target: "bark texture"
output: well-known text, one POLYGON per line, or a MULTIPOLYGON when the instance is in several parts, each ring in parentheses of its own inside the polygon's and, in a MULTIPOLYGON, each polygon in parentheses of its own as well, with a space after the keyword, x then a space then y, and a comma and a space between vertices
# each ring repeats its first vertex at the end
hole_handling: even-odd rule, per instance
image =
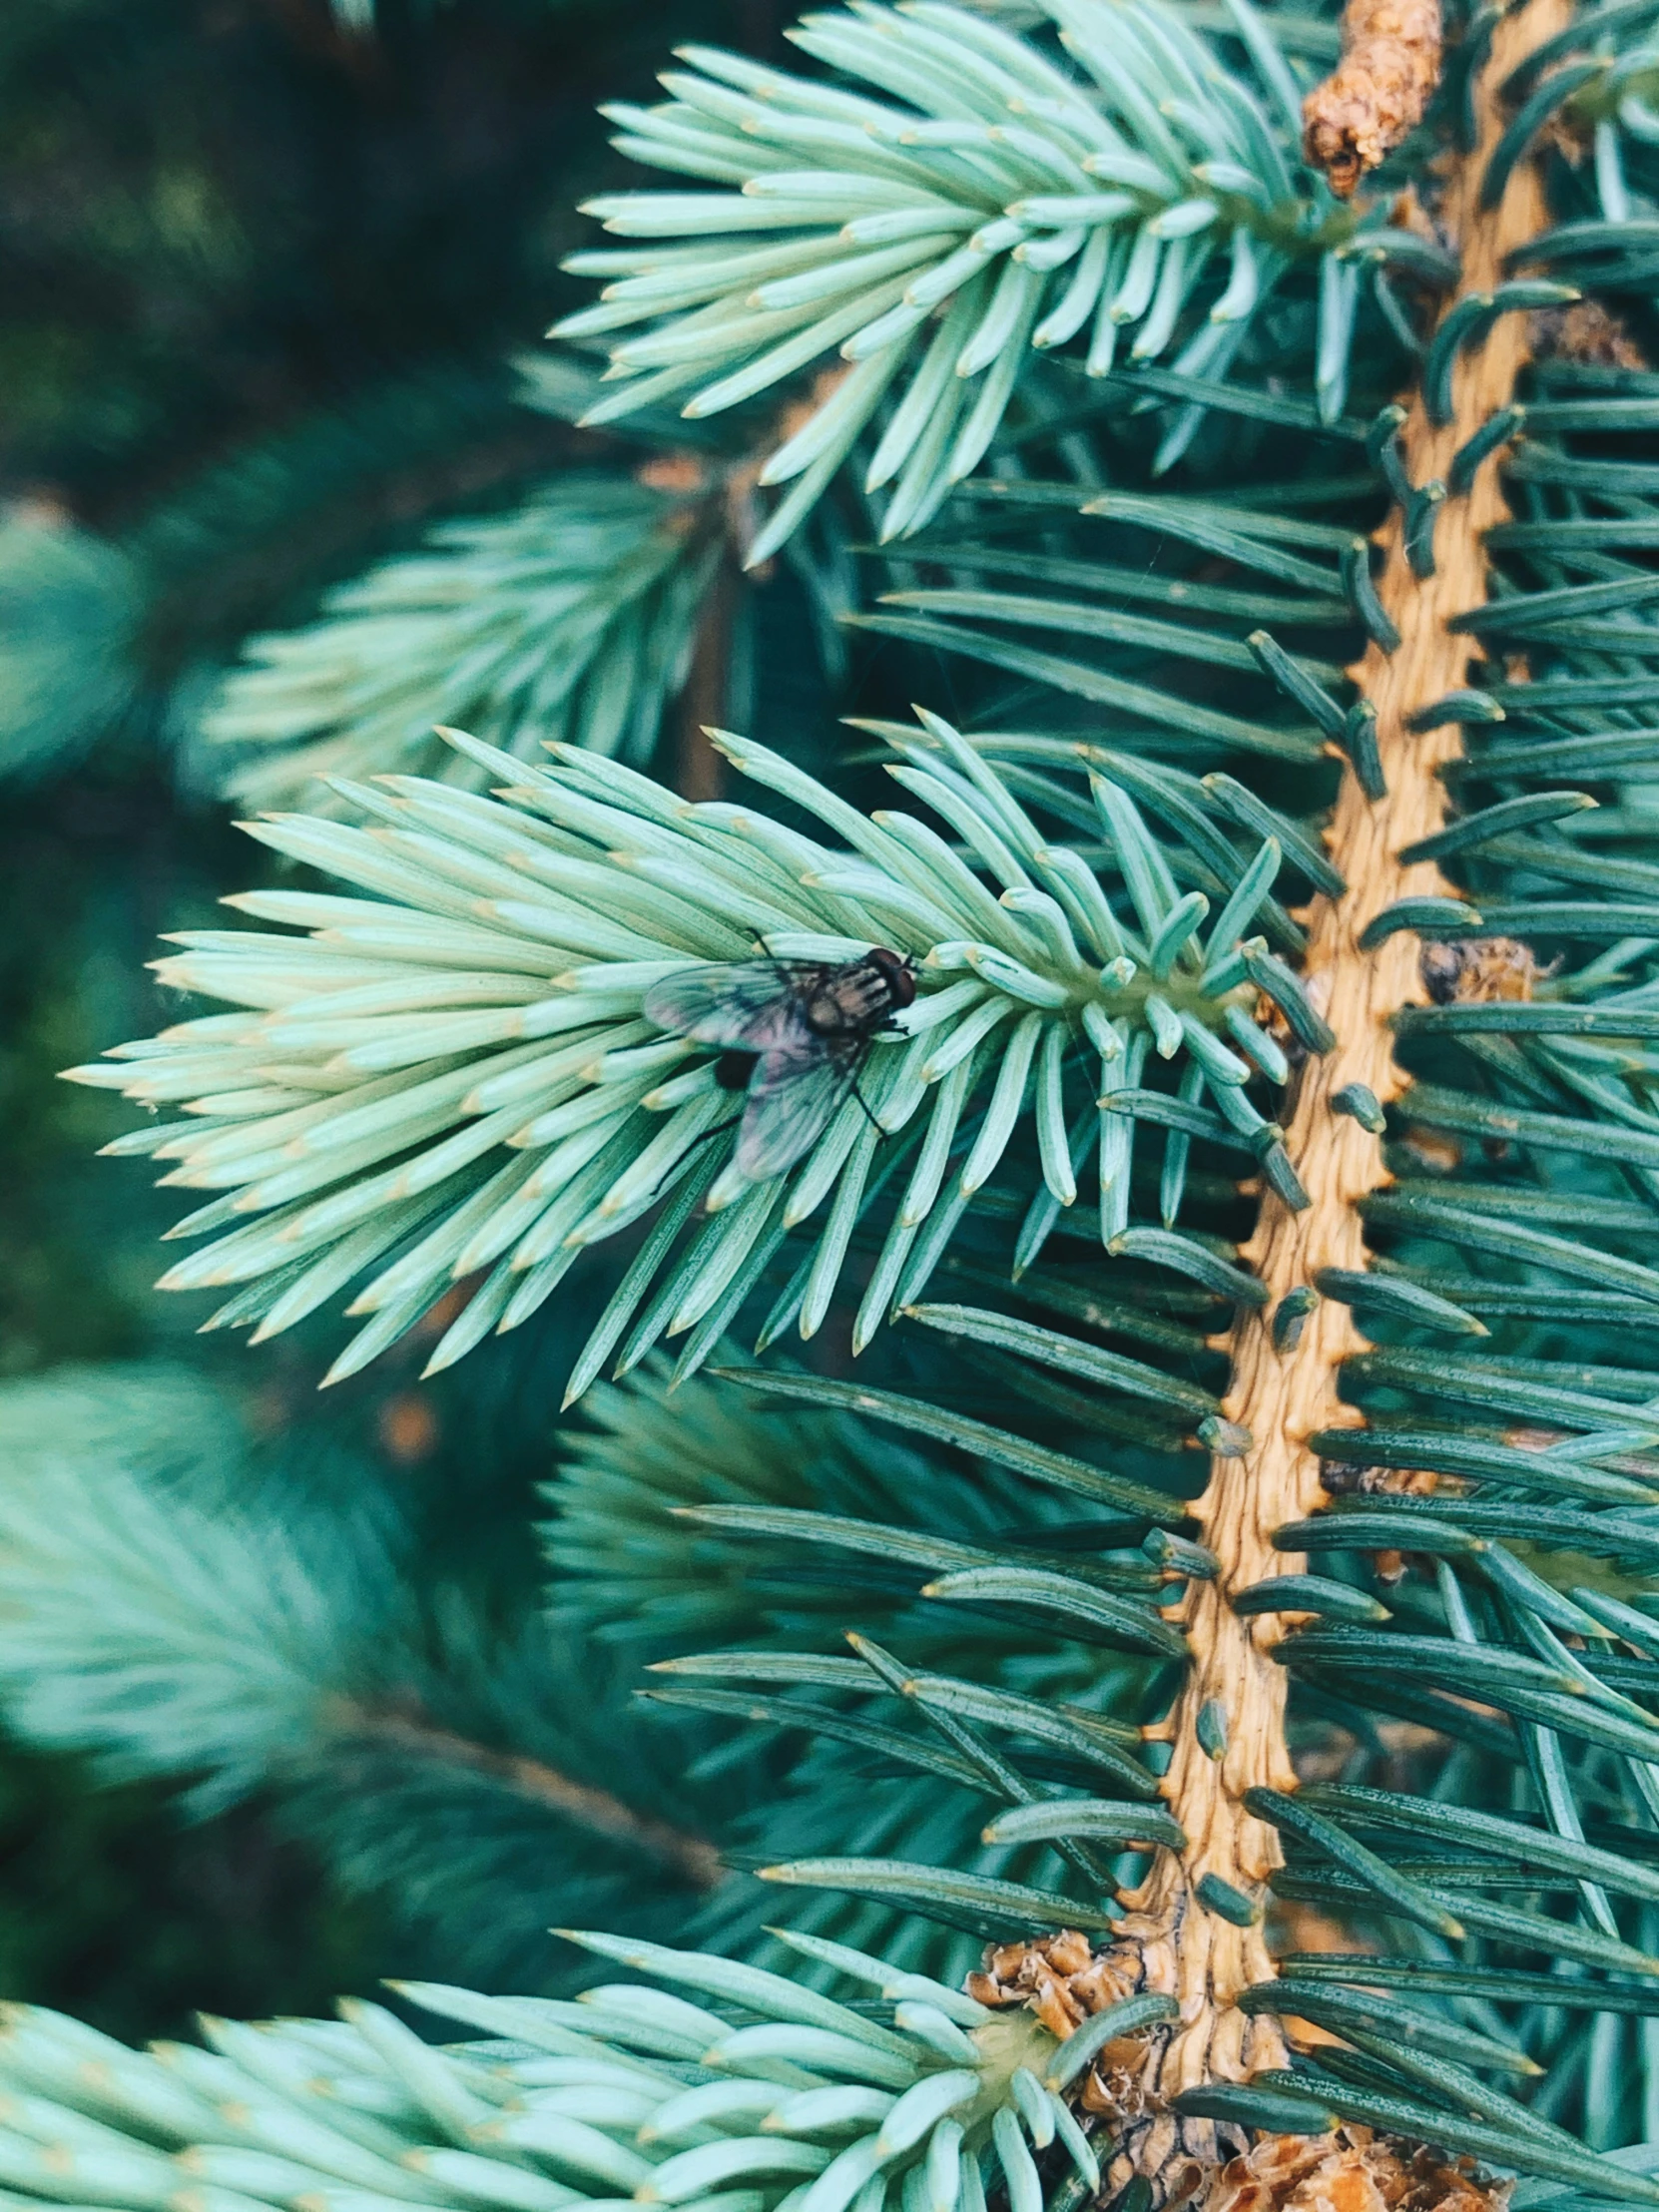
MULTIPOLYGON (((1285 1142, 1313 1204, 1296 1214, 1268 1190, 1247 1258, 1271 1292, 1268 1307, 1242 1311, 1226 1344, 1233 1370, 1225 1410, 1254 1439, 1241 1456, 1217 1457, 1196 1514, 1223 1568, 1217 1581, 1189 1583, 1183 1617, 1195 1657, 1178 1707, 1158 1731, 1174 1750, 1163 1792, 1190 1842, 1184 1855, 1162 1854, 1122 1933, 1144 1961, 1138 1984, 1167 1989, 1180 2000, 1181 2021, 1150 2043, 1141 2087, 1150 2107, 1207 2078, 1237 2078, 1283 2059, 1278 2024, 1241 2015, 1231 1998, 1274 1970, 1260 1926, 1241 1928, 1205 1908, 1194 1892, 1206 1873, 1254 1893, 1280 1862, 1277 1835, 1242 1806, 1250 1787, 1295 1788, 1284 1728, 1286 1679, 1271 1650, 1287 1626, 1284 1615, 1239 1616, 1230 1601, 1237 1590, 1306 1567, 1305 1558, 1273 1549, 1273 1531, 1321 1507, 1320 1463, 1305 1441, 1312 1432, 1358 1419, 1338 1396, 1340 1363, 1365 1347, 1347 1306, 1326 1300, 1315 1309, 1294 1349, 1275 1350, 1270 1320, 1282 1297, 1326 1268, 1361 1270, 1367 1263, 1357 1201, 1388 1181, 1379 1139, 1330 1103, 1344 1086, 1365 1085, 1384 1103, 1403 1087, 1391 1053, 1390 1015, 1425 996, 1416 937, 1404 932, 1363 952, 1365 926, 1399 898, 1449 890, 1433 864, 1402 865, 1397 851, 1443 827, 1446 789, 1435 771, 1461 747, 1456 725, 1413 735, 1408 718, 1465 683, 1477 647, 1446 624, 1486 597, 1482 533, 1506 513, 1492 457, 1464 495, 1439 510, 1434 576, 1419 581, 1405 559, 1397 509, 1380 536, 1385 563, 1378 588, 1402 640, 1390 656, 1374 645, 1350 675, 1376 711, 1387 796, 1372 803, 1347 771, 1326 841, 1350 888, 1310 905, 1306 985, 1338 1036, 1333 1052, 1305 1063, 1285 1142), (1227 1749, 1215 1760, 1200 1746, 1196 1720, 1214 1703, 1226 1714, 1227 1749)), ((1519 164, 1495 210, 1478 207, 1480 180, 1502 124, 1494 89, 1529 51, 1568 23, 1568 0, 1532 0, 1499 23, 1477 93, 1480 142, 1448 178, 1444 217, 1461 257, 1460 292, 1488 291, 1501 279, 1506 253, 1546 226, 1541 188, 1531 164, 1519 164)), ((1412 484, 1443 477, 1455 449, 1509 400, 1529 342, 1525 317, 1509 314, 1456 364, 1452 422, 1435 429, 1415 394, 1400 436, 1412 484)))

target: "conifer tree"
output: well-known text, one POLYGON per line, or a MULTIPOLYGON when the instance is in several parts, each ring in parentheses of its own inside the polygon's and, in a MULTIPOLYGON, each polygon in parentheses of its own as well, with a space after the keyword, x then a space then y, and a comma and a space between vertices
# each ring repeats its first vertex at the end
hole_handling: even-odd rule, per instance
MULTIPOLYGON (((166 1283, 263 1342, 327 1309, 337 1382, 419 1334, 438 1373, 542 1315, 572 1338, 515 1386, 565 1397, 542 1542, 572 1710, 621 1651, 664 1733, 525 1768, 420 1714, 423 1752, 507 1783, 575 1837, 556 1879, 602 1928, 561 1937, 575 1995, 495 1995, 423 1979, 325 2021, 207 2022, 206 2045, 134 2053, 53 2012, 13 2007, 1 2045, 0 2182, 21 2203, 275 2207, 690 2205, 717 2212, 1482 2206, 1659 2203, 1659 1278, 1647 1250, 1659 1200, 1659 869, 1650 853, 1655 575, 1655 0, 1525 0, 1440 21, 1429 0, 1354 1, 1341 24, 1230 0, 1054 0, 1020 11, 916 0, 808 16, 789 66, 690 47, 653 108, 613 108, 623 150, 673 181, 591 204, 613 239, 575 264, 605 283, 531 387, 603 464, 365 575, 225 678, 208 730, 260 749, 240 788, 293 802, 250 827, 294 869, 232 899, 234 926, 181 931, 163 979, 216 1005, 73 1074, 154 1111, 112 1145, 194 1195, 166 1283), (824 700, 858 708, 835 756, 813 725, 728 729, 781 564, 824 700)), ((121 1422, 39 1441, 7 1514, 0 1685, 25 1728, 134 1768, 317 1798, 321 1736, 409 1748, 378 1687, 397 1636, 506 1703, 510 1661, 453 1611, 399 1615, 395 1562, 312 1558, 263 1492, 164 1480, 121 1422)), ((484 1806, 418 1836, 380 1879, 473 1901, 484 1806)))

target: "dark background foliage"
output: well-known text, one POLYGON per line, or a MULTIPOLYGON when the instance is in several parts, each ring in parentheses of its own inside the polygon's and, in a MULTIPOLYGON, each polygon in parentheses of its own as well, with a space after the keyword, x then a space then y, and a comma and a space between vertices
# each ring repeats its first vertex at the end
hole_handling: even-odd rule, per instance
MULTIPOLYGON (((211 919, 219 890, 248 876, 252 849, 170 755, 181 635, 197 655, 310 606, 318 589, 453 512, 500 504, 569 443, 560 425, 511 405, 505 361, 577 295, 556 265, 582 231, 576 200, 621 172, 594 106, 604 95, 639 95, 677 36, 770 53, 778 36, 772 0, 688 0, 640 9, 575 0, 382 0, 372 33, 341 27, 324 0, 12 0, 0 33, 0 498, 23 520, 77 519, 143 555, 154 578, 140 661, 155 678, 86 752, 9 789, 0 820, 0 1376, 25 1376, 64 1361, 146 1358, 173 1348, 199 1317, 149 1293, 167 1202, 88 1154, 129 1117, 54 1080, 56 1070, 167 1017, 143 971, 159 930, 211 919)), ((344 1900, 258 1804, 185 1828, 165 1791, 144 1783, 96 1793, 76 1762, 11 1751, 0 1762, 0 1990, 71 2008, 122 2034, 178 2031, 190 2008, 307 2010, 387 1969, 372 1910, 344 1900)), ((469 1370, 465 1391, 416 1390, 414 1354, 362 1379, 333 1418, 399 1484, 433 1496, 464 1480, 467 1505, 443 1536, 528 1577, 530 1484, 546 1471, 545 1437, 469 1370)), ((315 1358, 284 1340, 254 1375, 239 1349, 216 1355, 278 1431, 308 1402, 315 1358)))

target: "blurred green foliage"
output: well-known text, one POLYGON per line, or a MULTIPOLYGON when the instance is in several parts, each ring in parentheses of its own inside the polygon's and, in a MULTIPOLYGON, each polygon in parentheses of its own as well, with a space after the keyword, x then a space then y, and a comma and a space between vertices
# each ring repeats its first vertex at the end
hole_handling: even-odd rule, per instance
MULTIPOLYGON (((56 1080, 56 1070, 168 1017, 143 967, 161 930, 212 920, 219 891, 247 877, 251 851, 172 747, 214 663, 252 627, 305 615, 326 585, 420 539, 436 521, 505 505, 570 448, 564 425, 516 405, 507 361, 578 295, 556 267, 582 231, 576 200, 623 173, 594 111, 599 97, 640 93, 677 34, 770 53, 778 35, 769 0, 691 0, 624 11, 579 0, 380 0, 372 30, 318 0, 13 0, 0 17, 0 750, 17 770, 0 817, 0 1377, 173 1350, 200 1317, 150 1293, 168 1202, 89 1157, 130 1116, 56 1080)), ((191 2004, 233 2011, 307 2009, 396 1965, 370 1910, 340 1897, 257 1803, 192 1828, 150 1783, 95 1793, 80 1763, 0 1749, 0 1991, 70 2008, 123 2035, 178 2031, 191 2004)), ((329 1406, 332 1427, 435 1500, 458 1573, 529 1582, 535 1565, 522 1531, 546 1449, 539 1421, 513 1416, 512 1369, 464 1393, 412 1392, 413 1352, 329 1406)), ((253 1390, 261 1424, 279 1431, 308 1403, 317 1369, 301 1335, 257 1373, 216 1339, 208 1363, 253 1390)))

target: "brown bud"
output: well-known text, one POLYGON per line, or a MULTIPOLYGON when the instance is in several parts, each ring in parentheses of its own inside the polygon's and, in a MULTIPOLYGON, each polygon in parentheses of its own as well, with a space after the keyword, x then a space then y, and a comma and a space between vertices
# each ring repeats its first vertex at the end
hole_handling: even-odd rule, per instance
POLYGON ((1343 57, 1337 69, 1307 96, 1303 107, 1306 160, 1325 173, 1335 194, 1351 198, 1364 175, 1377 168, 1419 122, 1438 79, 1442 54, 1441 21, 1437 0, 1350 0, 1343 17, 1343 57))

